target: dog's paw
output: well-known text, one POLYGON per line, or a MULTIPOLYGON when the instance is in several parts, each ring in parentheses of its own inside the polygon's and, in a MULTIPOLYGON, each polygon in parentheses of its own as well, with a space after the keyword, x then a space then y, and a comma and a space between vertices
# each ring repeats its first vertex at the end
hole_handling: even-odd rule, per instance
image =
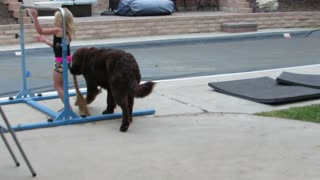
POLYGON ((89 115, 85 114, 81 114, 79 115, 83 118, 85 118, 89 115))
POLYGON ((103 114, 113 114, 114 112, 114 108, 107 108, 104 112, 103 110, 103 114))
POLYGON ((120 131, 122 132, 126 132, 128 129, 130 125, 130 123, 126 122, 127 123, 122 123, 122 125, 120 127, 120 131))

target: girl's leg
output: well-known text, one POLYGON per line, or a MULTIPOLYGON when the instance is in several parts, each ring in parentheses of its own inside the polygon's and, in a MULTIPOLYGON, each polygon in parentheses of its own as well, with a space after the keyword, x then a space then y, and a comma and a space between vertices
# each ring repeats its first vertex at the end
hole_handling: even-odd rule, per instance
POLYGON ((53 73, 54 87, 58 94, 58 95, 62 102, 64 102, 64 97, 63 82, 63 73, 58 72, 54 70, 53 73))
MULTIPOLYGON (((61 63, 56 62, 53 70, 53 75, 54 87, 57 92, 60 99, 61 99, 62 103, 64 103, 64 96, 63 79, 63 68, 61 63)), ((69 103, 68 105, 70 109, 72 109, 69 103)))

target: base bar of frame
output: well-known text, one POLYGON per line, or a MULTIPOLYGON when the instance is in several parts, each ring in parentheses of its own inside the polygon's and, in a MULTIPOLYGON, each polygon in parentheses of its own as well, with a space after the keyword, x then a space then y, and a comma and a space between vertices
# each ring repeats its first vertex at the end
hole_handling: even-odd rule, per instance
MULTIPOLYGON (((51 122, 46 122, 48 121, 42 122, 32 123, 20 124, 12 127, 13 130, 18 131, 28 130, 40 128, 54 127, 59 126, 76 124, 104 120, 109 120, 113 119, 120 118, 122 117, 122 113, 115 113, 111 114, 102 115, 94 116, 90 116, 83 118, 78 118, 67 120, 59 120, 51 122)), ((145 110, 134 111, 133 113, 133 116, 137 116, 150 115, 155 113, 155 110, 153 109, 147 109, 145 110)))

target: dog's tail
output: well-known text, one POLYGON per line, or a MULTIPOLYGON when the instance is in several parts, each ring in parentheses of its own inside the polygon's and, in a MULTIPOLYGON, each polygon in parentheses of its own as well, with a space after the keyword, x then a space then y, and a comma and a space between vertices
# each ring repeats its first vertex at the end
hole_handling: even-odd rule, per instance
POLYGON ((147 81, 149 82, 146 82, 137 86, 134 91, 135 93, 135 97, 137 97, 141 98, 146 96, 150 94, 152 91, 155 84, 155 83, 151 81, 147 81))

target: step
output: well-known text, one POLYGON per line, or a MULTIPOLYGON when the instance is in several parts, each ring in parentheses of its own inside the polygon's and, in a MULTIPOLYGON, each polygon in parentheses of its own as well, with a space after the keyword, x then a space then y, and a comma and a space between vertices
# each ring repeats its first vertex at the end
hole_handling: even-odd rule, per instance
POLYGON ((8 5, 8 10, 11 11, 19 10, 22 3, 20 2, 10 2, 8 5))
POLYGON ((258 25, 257 27, 257 23, 253 22, 227 22, 229 23, 224 23, 220 26, 222 26, 222 32, 232 33, 247 32, 257 31, 258 25))
POLYGON ((237 12, 240 13, 252 13, 253 11, 253 9, 251 8, 241 8, 237 9, 237 12))
POLYGON ((31 24, 32 22, 32 18, 30 17, 23 17, 24 23, 25 24, 31 24))
POLYGON ((20 1, 18 0, 3 0, 1 1, 5 4, 16 3, 20 1))
POLYGON ((250 6, 249 2, 238 2, 238 8, 249 8, 250 6))
MULTIPOLYGON (((19 14, 19 10, 15 10, 11 12, 13 17, 17 19, 18 19, 20 15, 19 14)), ((23 17, 27 17, 28 15, 27 16, 27 12, 28 11, 24 10, 23 10, 22 14, 23 12, 23 17)))

